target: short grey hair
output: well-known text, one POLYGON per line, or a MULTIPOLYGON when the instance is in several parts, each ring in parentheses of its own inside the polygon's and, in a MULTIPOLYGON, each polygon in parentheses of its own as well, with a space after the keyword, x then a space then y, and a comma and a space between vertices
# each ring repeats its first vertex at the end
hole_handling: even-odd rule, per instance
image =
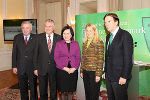
POLYGON ((53 23, 52 24, 54 28, 55 26, 54 20, 50 19, 45 20, 45 24, 47 22, 53 23))
POLYGON ((22 28, 23 24, 29 24, 32 31, 32 23, 29 21, 23 21, 21 25, 22 28))

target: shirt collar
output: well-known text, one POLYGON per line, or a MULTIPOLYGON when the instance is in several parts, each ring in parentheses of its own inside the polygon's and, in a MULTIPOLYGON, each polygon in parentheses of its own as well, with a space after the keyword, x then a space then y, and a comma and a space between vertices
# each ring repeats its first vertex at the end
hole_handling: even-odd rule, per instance
POLYGON ((113 39, 117 33, 119 29, 119 27, 115 28, 117 29, 112 33, 113 35, 113 39))
POLYGON ((27 36, 27 40, 29 40, 30 36, 30 34, 26 36, 24 34, 23 37, 24 35, 24 40, 27 36))
MULTIPOLYGON (((53 37, 54 33, 52 32, 53 33, 49 36, 52 37, 53 37)), ((46 34, 46 37, 48 37, 48 34, 46 34)))

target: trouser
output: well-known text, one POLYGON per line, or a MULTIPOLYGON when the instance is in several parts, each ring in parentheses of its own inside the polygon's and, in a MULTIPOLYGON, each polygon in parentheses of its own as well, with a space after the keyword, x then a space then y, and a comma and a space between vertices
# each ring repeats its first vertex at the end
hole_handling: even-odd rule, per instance
POLYGON ((30 88, 30 100, 38 100, 37 87, 37 77, 33 74, 35 73, 30 74, 32 73, 29 74, 25 73, 22 75, 18 75, 19 84, 21 96, 21 100, 29 100, 28 89, 29 86, 30 88))
POLYGON ((120 86, 119 82, 115 82, 111 81, 107 78, 106 79, 106 89, 107 87, 108 100, 128 100, 127 90, 128 86, 128 81, 125 83, 127 84, 121 85, 120 86))
POLYGON ((49 81, 50 95, 50 100, 57 100, 57 96, 56 81, 56 73, 51 74, 49 73, 45 74, 47 75, 39 75, 39 82, 40 96, 40 100, 48 100, 48 79, 49 81))
POLYGON ((99 96, 100 90, 101 81, 97 82, 95 80, 96 74, 95 76, 95 71, 87 71, 83 70, 83 79, 85 91, 86 100, 99 100, 99 96))

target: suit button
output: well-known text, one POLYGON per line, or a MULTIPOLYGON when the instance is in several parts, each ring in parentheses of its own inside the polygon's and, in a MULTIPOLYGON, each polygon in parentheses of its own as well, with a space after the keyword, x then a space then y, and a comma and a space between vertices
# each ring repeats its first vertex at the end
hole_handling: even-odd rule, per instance
POLYGON ((25 56, 25 58, 28 58, 28 56, 25 56))
POLYGON ((50 62, 47 63, 50 64, 50 62))

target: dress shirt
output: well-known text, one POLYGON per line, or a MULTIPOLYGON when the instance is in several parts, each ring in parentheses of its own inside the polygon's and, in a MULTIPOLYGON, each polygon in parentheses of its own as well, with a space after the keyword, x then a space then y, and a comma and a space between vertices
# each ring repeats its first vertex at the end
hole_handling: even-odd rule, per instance
MULTIPOLYGON (((117 27, 115 31, 109 34, 111 35, 112 34, 113 35, 112 40, 113 43, 113 40, 119 29, 119 27, 117 27)), ((107 49, 108 49, 109 43, 108 41, 107 49)))
POLYGON ((27 36, 27 42, 29 40, 30 36, 30 35, 25 36, 24 34, 24 40, 25 40, 27 36))
MULTIPOLYGON (((51 41, 51 49, 52 47, 53 41, 53 37, 54 33, 52 33, 50 37, 51 41)), ((46 35, 47 43, 48 44, 49 37, 47 33, 46 35)))
POLYGON ((113 35, 112 42, 119 29, 119 27, 117 27, 115 31, 112 33, 110 34, 114 34, 113 35))

